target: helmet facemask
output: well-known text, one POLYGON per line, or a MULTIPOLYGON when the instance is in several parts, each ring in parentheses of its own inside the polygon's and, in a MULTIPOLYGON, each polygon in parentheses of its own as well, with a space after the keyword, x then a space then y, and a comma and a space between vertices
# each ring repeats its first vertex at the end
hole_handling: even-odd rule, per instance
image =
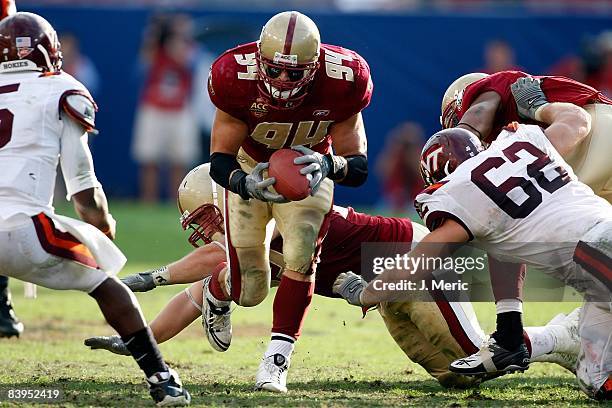
POLYGON ((308 88, 315 76, 319 65, 318 61, 302 64, 281 61, 285 56, 281 54, 277 54, 276 61, 271 60, 262 56, 259 50, 256 54, 259 80, 258 89, 261 97, 267 100, 269 106, 276 109, 291 109, 296 107, 302 103, 307 93, 308 88), (285 71, 288 79, 280 79, 283 73, 285 71))
POLYGON ((224 234, 224 219, 221 210, 216 206, 212 204, 203 204, 191 213, 186 211, 182 214, 180 219, 182 227, 185 231, 191 228, 192 232, 188 239, 189 243, 193 246, 197 248, 201 246, 200 241, 205 245, 210 243, 215 240, 214 235, 218 233, 224 234))

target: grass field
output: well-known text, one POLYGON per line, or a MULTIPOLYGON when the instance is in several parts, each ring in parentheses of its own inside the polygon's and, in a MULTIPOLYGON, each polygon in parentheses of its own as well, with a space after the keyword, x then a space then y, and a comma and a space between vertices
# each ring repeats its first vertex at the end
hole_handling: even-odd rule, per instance
MULTIPOLYGON (((175 339, 161 346, 165 358, 179 373, 192 394, 194 406, 379 406, 400 405, 423 406, 597 406, 580 392, 572 375, 559 367, 547 364, 534 364, 526 373, 509 376, 484 384, 475 391, 445 391, 421 368, 407 359, 387 334, 382 321, 375 312, 361 320, 360 311, 339 300, 315 298, 301 339, 297 345, 289 375, 289 392, 284 396, 253 391, 254 375, 268 340, 271 317, 271 296, 256 308, 237 308, 233 314, 234 336, 232 346, 227 353, 216 353, 209 347, 198 321, 175 339)), ((27 329, 20 339, 0 339, 0 388, 60 387, 65 393, 64 406, 142 406, 151 404, 145 385, 135 364, 130 358, 113 355, 103 351, 91 351, 82 345, 82 340, 89 335, 111 334, 93 300, 80 293, 51 291, 39 288, 37 300, 24 299, 21 282, 12 281, 12 287, 17 310, 27 329)), ((123 203, 116 203, 111 207, 119 225, 117 242, 130 260, 122 275, 169 263, 189 250, 174 207, 144 207, 123 203)), ((531 303, 525 305, 525 320, 528 325, 543 324, 558 312, 569 312, 576 304, 531 303)), ((181 287, 168 287, 138 296, 147 318, 152 319, 157 312, 181 287)), ((494 307, 489 304, 477 304, 476 308, 485 331, 490 331, 494 322, 494 307)))

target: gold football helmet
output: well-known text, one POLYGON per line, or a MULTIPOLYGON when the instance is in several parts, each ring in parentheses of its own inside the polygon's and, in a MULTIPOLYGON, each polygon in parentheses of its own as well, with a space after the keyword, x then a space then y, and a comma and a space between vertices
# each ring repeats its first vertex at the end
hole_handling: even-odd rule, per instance
POLYGON ((181 214, 180 221, 184 230, 190 229, 194 230, 187 240, 195 247, 200 247, 199 241, 203 241, 205 245, 213 241, 223 239, 217 234, 224 234, 224 219, 222 210, 225 200, 225 190, 214 182, 210 176, 210 163, 205 163, 194 168, 183 179, 178 189, 177 200, 178 207, 181 214))
POLYGON ((461 107, 461 101, 464 89, 469 85, 488 76, 488 74, 482 73, 469 73, 458 78, 449 86, 444 95, 442 100, 441 109, 440 123, 444 129, 456 126, 458 121, 457 114, 461 107))
POLYGON ((320 44, 320 35, 316 24, 308 17, 296 11, 286 11, 273 16, 264 26, 261 33, 256 56, 258 64, 259 88, 260 96, 266 100, 271 107, 281 109, 290 109, 299 105, 308 93, 308 85, 313 79, 319 66, 320 44))

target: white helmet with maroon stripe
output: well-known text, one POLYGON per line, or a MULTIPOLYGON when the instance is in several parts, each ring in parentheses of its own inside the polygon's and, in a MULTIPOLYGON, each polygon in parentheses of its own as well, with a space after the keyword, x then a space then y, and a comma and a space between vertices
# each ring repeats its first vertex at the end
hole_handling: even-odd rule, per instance
POLYGON ((210 176, 210 163, 205 163, 191 170, 183 179, 178 189, 177 196, 177 202, 181 217, 181 224, 184 230, 192 229, 193 231, 188 240, 194 247, 200 247, 200 240, 207 244, 213 241, 222 241, 223 237, 218 234, 224 234, 224 222, 223 211, 225 199, 225 190, 214 182, 210 176))
POLYGON ((266 100, 271 107, 281 109, 290 109, 299 105, 307 94, 309 84, 313 79, 319 66, 320 36, 317 26, 310 18, 296 11, 286 11, 273 16, 263 27, 258 44, 258 50, 257 55, 260 96, 266 100))
POLYGON ((444 129, 456 126, 458 121, 457 114, 461 107, 461 101, 463 92, 467 86, 475 82, 488 76, 488 74, 482 73, 469 73, 458 78, 448 87, 442 99, 440 123, 444 129))

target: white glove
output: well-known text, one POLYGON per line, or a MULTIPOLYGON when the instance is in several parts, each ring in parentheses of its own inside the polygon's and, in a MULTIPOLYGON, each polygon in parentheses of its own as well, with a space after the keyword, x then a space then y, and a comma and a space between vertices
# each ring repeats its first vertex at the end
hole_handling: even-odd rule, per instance
POLYGON ((333 285, 332 292, 339 295, 343 298, 350 304, 357 306, 363 306, 359 297, 368 284, 362 277, 349 271, 345 273, 341 273, 336 279, 333 285))
POLYGON ((245 180, 245 186, 248 193, 251 197, 261 201, 279 203, 285 203, 289 201, 283 196, 267 189, 277 181, 274 177, 264 179, 263 175, 263 171, 269 167, 269 163, 265 162, 263 163, 258 163, 249 175, 248 174, 245 180))
POLYGON ((311 197, 315 195, 323 179, 328 176, 331 168, 328 158, 324 155, 306 147, 301 145, 298 146, 293 146, 292 149, 303 154, 304 155, 294 159, 294 164, 298 165, 302 165, 306 164, 306 166, 300 170, 301 175, 310 176, 311 197))

